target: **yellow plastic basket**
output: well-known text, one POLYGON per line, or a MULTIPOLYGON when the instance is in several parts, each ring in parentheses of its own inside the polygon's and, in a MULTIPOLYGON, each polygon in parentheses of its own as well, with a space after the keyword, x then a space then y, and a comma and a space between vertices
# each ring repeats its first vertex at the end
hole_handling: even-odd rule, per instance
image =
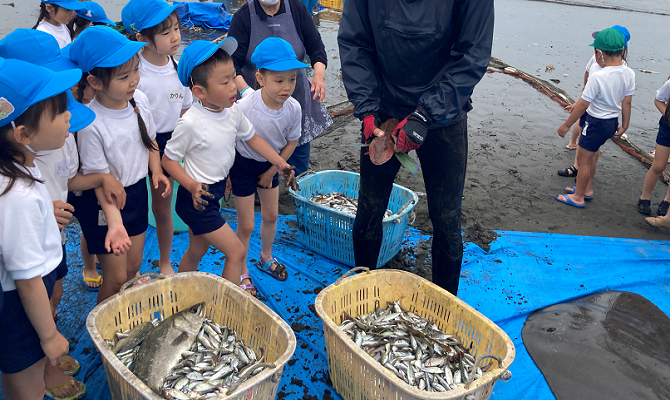
POLYGON ((326 8, 343 9, 343 6, 344 0, 321 0, 321 6, 326 8))
POLYGON ((131 288, 109 298, 94 308, 87 318, 86 327, 96 347, 101 355, 113 400, 130 399, 162 399, 122 364, 102 339, 111 339, 116 332, 124 331, 160 316, 164 318, 200 302, 205 302, 207 316, 217 323, 236 330, 238 337, 257 353, 263 348, 267 362, 274 362, 276 367, 262 372, 247 381, 231 394, 217 398, 254 400, 270 400, 275 398, 284 366, 293 355, 296 345, 295 335, 287 323, 265 305, 233 284, 218 276, 200 271, 176 274, 131 288))
POLYGON ((506 371, 515 357, 515 347, 505 332, 479 312, 445 290, 418 276, 407 272, 395 270, 379 270, 360 274, 337 282, 321 291, 315 300, 316 311, 323 321, 331 381, 339 394, 346 400, 408 400, 419 399, 452 400, 460 399, 477 400, 488 400, 496 382, 506 371), (387 302, 400 300, 403 308, 434 322, 444 333, 457 335, 467 348, 472 347, 471 353, 475 358, 488 354, 502 358, 502 366, 490 358, 480 365, 493 364, 485 374, 466 388, 462 388, 440 393, 431 393, 412 387, 394 375, 356 345, 338 326, 343 319, 345 312, 353 316, 365 315, 380 307, 386 308, 387 302))

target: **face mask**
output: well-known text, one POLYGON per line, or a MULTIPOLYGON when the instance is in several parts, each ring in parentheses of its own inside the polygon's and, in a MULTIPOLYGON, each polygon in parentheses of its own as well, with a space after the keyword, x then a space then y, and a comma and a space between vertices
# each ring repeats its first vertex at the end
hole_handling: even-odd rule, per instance
POLYGON ((262 4, 270 6, 275 5, 280 1, 278 0, 260 0, 260 1, 262 4))
MULTIPOLYGON (((28 151, 29 150, 31 153, 36 154, 37 154, 37 152, 33 150, 30 146, 26 145, 24 145, 28 151)), ((11 125, 13 129, 16 129, 16 126, 14 121, 11 121, 11 125)))

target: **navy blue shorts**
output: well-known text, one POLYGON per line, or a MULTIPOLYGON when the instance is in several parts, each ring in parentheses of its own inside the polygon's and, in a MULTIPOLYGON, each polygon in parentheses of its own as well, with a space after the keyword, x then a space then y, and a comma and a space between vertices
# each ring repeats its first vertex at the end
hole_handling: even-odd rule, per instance
MULTIPOLYGON (((232 186, 232 193, 237 197, 245 197, 255 194, 257 188, 261 188, 258 184, 258 178, 269 169, 273 166, 269 161, 261 162, 243 157, 240 153, 236 152, 234 164, 229 173, 232 186)), ((278 187, 278 173, 272 178, 272 188, 278 187)))
MULTIPOLYGON (((8 374, 17 373, 26 369, 45 357, 40 344, 40 339, 38 335, 26 314, 17 290, 12 290, 4 293, 4 305, 0 311, 0 357, 0 372, 8 374)), ((56 278, 56 269, 42 278, 44 282, 49 298, 51 298, 56 278)))
POLYGON ((582 129, 585 125, 586 117, 588 115, 586 111, 580 117, 579 121, 579 125, 582 129))
POLYGON ((663 115, 659 121, 659 128, 656 140, 656 143, 662 146, 670 147, 670 127, 667 123, 663 115))
POLYGON ((585 125, 583 129, 578 143, 580 147, 592 152, 597 152, 604 143, 615 134, 618 128, 618 118, 604 119, 600 119, 587 115, 585 125))
MULTIPOLYGON (((155 141, 156 140, 159 150, 159 154, 161 161, 164 154, 165 149, 167 141, 172 137, 173 132, 168 132, 166 133, 158 133, 157 132, 155 141)), ((169 178, 170 176, 165 169, 162 169, 165 176, 169 178)), ((149 175, 151 178, 151 172, 149 169, 149 175)))
MULTIPOLYGON (((112 254, 105 249, 104 245, 105 237, 107 233, 107 226, 106 221, 102 221, 104 215, 96 197, 94 189, 84 191, 79 203, 79 208, 77 214, 81 227, 82 231, 87 243, 87 249, 90 254, 112 254)), ((124 208, 121 212, 123 223, 129 237, 137 236, 145 232, 148 226, 148 193, 146 181, 144 177, 134 184, 124 188, 126 193, 126 203, 124 208)))
POLYGON ((200 211, 194 208, 191 194, 187 189, 180 185, 177 192, 175 208, 176 213, 182 220, 190 228, 194 235, 199 235, 213 232, 225 225, 226 221, 220 213, 220 201, 225 192, 226 184, 226 179, 209 186, 209 191, 215 198, 203 198, 209 203, 205 206, 205 210, 200 211))
POLYGON ((60 280, 64 278, 67 274, 69 271, 67 263, 66 250, 65 244, 63 244, 62 247, 62 251, 63 253, 62 258, 60 263, 55 270, 56 272, 56 280, 60 280))

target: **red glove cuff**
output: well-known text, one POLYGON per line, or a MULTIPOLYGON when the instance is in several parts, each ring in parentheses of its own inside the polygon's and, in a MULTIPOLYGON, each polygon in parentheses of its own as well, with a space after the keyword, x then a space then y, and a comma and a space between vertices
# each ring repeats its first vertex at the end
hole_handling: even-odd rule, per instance
POLYGON ((403 129, 402 129, 407 121, 407 119, 404 119, 398 124, 394 130, 393 135, 397 137, 396 147, 407 154, 410 151, 418 149, 421 146, 409 140, 409 139, 403 129))
POLYGON ((375 116, 373 115, 369 115, 363 118, 363 123, 364 127, 363 132, 366 142, 368 142, 374 137, 373 133, 375 129, 379 129, 378 128, 375 124, 375 116))

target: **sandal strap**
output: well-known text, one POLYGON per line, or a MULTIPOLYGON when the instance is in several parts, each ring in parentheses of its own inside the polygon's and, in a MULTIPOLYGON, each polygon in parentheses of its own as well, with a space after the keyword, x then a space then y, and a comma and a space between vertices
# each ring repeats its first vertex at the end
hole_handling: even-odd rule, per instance
POLYGON ((240 282, 241 281, 245 279, 249 279, 251 281, 252 279, 251 275, 248 273, 244 274, 242 274, 240 278, 240 282))

